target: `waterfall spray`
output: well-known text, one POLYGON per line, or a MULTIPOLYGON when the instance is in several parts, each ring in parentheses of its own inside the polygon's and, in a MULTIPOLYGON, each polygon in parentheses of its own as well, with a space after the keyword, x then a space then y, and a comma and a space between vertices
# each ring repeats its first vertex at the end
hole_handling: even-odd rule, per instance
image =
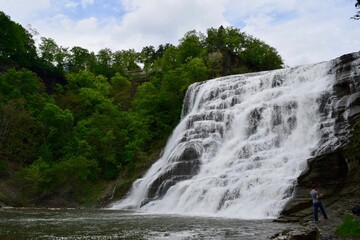
POLYGON ((132 209, 152 213, 170 213, 192 215, 230 217, 248 219, 276 218, 285 204, 292 196, 297 177, 306 167, 306 159, 337 144, 333 137, 333 121, 331 117, 331 94, 334 75, 330 73, 333 61, 317 64, 257 73, 230 76, 193 84, 189 88, 185 97, 181 121, 174 131, 167 144, 161 157, 142 178, 137 180, 126 198, 111 205, 115 209, 132 209))

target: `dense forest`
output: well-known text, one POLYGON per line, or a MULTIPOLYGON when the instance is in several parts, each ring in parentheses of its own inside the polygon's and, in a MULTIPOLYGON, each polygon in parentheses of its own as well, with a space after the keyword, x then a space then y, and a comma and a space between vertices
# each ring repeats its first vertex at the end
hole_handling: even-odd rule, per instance
POLYGON ((128 190, 133 180, 141 176, 159 155, 173 129, 179 121, 184 94, 189 85, 195 82, 226 75, 282 68, 283 62, 276 50, 262 41, 233 27, 209 28, 205 34, 194 30, 186 33, 177 46, 165 44, 156 47, 147 45, 140 53, 132 49, 115 51, 105 48, 95 53, 78 46, 67 48, 60 46, 51 38, 42 37, 40 43, 36 45, 31 32, 13 21, 5 13, 0 12, 0 202, 11 205, 24 206, 44 205, 61 206, 94 206, 109 198, 115 186, 119 196, 128 190))

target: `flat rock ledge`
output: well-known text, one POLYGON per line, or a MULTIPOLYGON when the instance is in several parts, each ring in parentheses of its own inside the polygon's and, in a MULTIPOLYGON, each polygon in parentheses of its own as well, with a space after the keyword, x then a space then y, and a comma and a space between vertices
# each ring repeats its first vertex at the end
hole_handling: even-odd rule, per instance
MULTIPOLYGON (((317 224, 314 223, 312 213, 312 207, 303 210, 296 213, 291 214, 288 216, 283 216, 273 221, 278 222, 284 222, 282 223, 296 222, 299 224, 299 228, 293 229, 286 231, 282 231, 275 235, 271 239, 277 240, 284 239, 303 239, 326 240, 343 240, 337 236, 335 232, 338 227, 342 224, 343 220, 346 215, 352 215, 351 209, 356 205, 360 203, 360 198, 359 194, 353 195, 346 194, 345 196, 336 200, 333 198, 324 200, 323 203, 326 211, 329 218, 328 220, 323 219, 321 214, 319 212, 319 223, 317 224), (319 235, 313 238, 308 238, 310 235, 309 230, 316 228, 319 233, 319 235), (300 234, 300 233, 304 234, 303 238, 294 238, 300 234)), ((357 186, 351 190, 355 193, 360 192, 360 186, 357 186)), ((346 240, 354 240, 350 238, 346 240)))
POLYGON ((317 227, 313 226, 314 227, 309 226, 301 229, 285 229, 282 231, 274 235, 269 239, 274 240, 315 240, 320 239, 320 233, 317 227))

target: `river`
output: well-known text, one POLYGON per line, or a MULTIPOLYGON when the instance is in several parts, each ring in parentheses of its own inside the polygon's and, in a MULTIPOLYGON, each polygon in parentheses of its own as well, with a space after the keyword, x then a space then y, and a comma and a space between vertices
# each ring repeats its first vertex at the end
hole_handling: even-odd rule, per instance
POLYGON ((4 240, 41 239, 114 239, 153 240, 168 239, 175 240, 206 239, 231 239, 252 240, 267 239, 283 229, 288 228, 296 228, 297 224, 287 224, 274 222, 270 219, 264 220, 247 220, 223 218, 194 217, 175 215, 152 215, 125 211, 102 209, 19 209, 4 209, 0 210, 0 239, 4 240))

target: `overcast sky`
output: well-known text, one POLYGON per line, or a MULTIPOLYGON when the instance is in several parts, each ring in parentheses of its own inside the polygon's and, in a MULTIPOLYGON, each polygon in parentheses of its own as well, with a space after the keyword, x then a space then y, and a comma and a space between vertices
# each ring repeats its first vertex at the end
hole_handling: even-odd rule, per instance
POLYGON ((234 26, 264 41, 278 50, 287 65, 291 66, 314 63, 335 58, 343 54, 360 50, 360 21, 350 19, 355 13, 355 0, 30 0, 0 0, 0 10, 11 17, 11 19, 26 28, 29 24, 40 33, 36 38, 45 37, 54 39, 58 45, 65 47, 79 46, 95 52, 108 47, 111 51, 133 49, 141 51, 142 47, 151 45, 156 47, 160 44, 171 43, 176 45, 188 30, 196 30, 205 33, 207 28, 223 26, 234 26))

